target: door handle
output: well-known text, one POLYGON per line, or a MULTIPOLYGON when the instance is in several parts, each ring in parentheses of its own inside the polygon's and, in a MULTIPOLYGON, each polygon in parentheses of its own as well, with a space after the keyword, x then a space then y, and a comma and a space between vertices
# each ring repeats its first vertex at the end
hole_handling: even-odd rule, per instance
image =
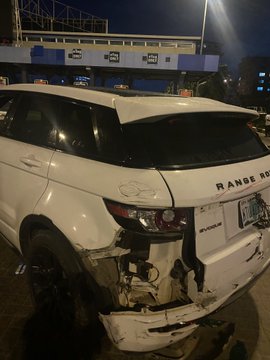
POLYGON ((20 162, 24 163, 27 166, 31 168, 34 167, 41 167, 41 163, 42 164, 39 160, 37 160, 33 157, 21 157, 20 160, 20 162))

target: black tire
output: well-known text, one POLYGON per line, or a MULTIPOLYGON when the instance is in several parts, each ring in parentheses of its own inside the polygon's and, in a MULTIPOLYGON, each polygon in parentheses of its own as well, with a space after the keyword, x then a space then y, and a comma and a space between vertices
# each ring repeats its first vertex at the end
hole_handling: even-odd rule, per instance
POLYGON ((73 248, 63 237, 48 230, 38 230, 33 236, 27 256, 27 273, 31 290, 36 307, 36 312, 29 321, 25 329, 26 351, 26 358, 47 359, 90 359, 93 352, 97 350, 100 339, 103 333, 103 328, 98 319, 98 314, 94 295, 87 281, 87 275, 84 271, 79 258, 73 248), (46 350, 44 358, 40 354, 40 347, 46 350), (27 340, 31 341, 31 347, 27 346, 27 340), (33 348, 34 342, 36 346, 33 348))

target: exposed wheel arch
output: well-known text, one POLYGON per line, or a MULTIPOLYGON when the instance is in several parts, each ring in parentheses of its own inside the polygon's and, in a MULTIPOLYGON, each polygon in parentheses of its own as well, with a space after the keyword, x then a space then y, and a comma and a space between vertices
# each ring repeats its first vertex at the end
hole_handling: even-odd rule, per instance
POLYGON ((39 229, 33 233, 33 241, 31 241, 27 254, 27 275, 33 298, 36 305, 36 313, 41 315, 41 319, 46 319, 49 323, 51 327, 51 332, 57 326, 56 332, 71 328, 71 334, 78 335, 78 341, 83 340, 81 346, 85 347, 91 338, 93 347, 98 343, 104 332, 103 327, 98 317, 98 303, 95 297, 95 294, 89 286, 88 279, 72 249, 71 245, 68 241, 64 241, 57 235, 48 229, 39 229))
POLYGON ((37 230, 49 230, 63 237, 63 240, 68 241, 65 236, 54 224, 50 219, 45 216, 41 215, 37 215, 31 214, 33 215, 28 215, 22 222, 20 228, 19 235, 21 250, 23 255, 26 256, 31 240, 33 233, 37 230))
POLYGON ((56 235, 57 239, 65 244, 65 248, 68 248, 74 258, 77 266, 78 272, 82 272, 86 275, 87 281, 99 307, 100 312, 101 311, 108 306, 104 304, 103 291, 92 276, 90 272, 85 268, 84 263, 81 258, 65 235, 60 231, 50 219, 45 216, 41 215, 34 215, 34 214, 26 217, 23 221, 20 228, 20 241, 21 251, 27 262, 27 255, 31 246, 32 239, 35 233, 41 230, 49 230, 51 233, 56 235))

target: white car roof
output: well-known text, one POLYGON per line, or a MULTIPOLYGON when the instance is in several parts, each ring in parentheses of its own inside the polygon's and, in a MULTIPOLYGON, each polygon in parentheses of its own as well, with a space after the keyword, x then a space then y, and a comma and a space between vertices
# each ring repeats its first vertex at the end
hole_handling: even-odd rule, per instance
POLYGON ((164 96, 164 94, 156 95, 148 94, 141 92, 130 92, 130 97, 128 91, 119 90, 118 92, 108 89, 108 91, 96 88, 95 90, 84 87, 77 87, 53 85, 25 84, 5 85, 4 90, 36 92, 61 96, 83 101, 94 103, 116 109, 121 123, 126 123, 162 115, 170 115, 182 113, 209 112, 229 112, 240 113, 248 115, 252 118, 259 116, 256 111, 220 102, 212 99, 196 97, 164 96))
POLYGON ((91 102, 109 107, 114 108, 114 97, 112 94, 103 92, 95 91, 90 90, 85 87, 68 86, 41 84, 15 84, 9 85, 1 89, 5 90, 20 91, 36 92, 40 93, 56 95, 82 101, 91 102))
POLYGON ((149 97, 138 97, 132 98, 122 97, 115 99, 116 107, 121 123, 130 122, 145 118, 162 115, 166 115, 184 113, 207 112, 230 112, 246 114, 250 116, 251 118, 258 117, 258 113, 255 111, 236 106, 226 104, 221 102, 206 98, 194 97, 182 97, 178 96, 168 97, 149 97))

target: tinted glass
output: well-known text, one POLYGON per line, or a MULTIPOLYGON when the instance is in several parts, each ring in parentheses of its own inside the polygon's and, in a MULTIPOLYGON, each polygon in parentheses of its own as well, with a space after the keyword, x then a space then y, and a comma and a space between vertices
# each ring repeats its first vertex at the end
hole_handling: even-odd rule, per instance
POLYGON ((108 108, 100 106, 96 106, 93 110, 93 122, 95 138, 96 143, 99 156, 105 159, 113 161, 113 160, 122 161, 126 158, 126 151, 124 147, 123 141, 122 130, 115 110, 108 108))
POLYGON ((61 115, 61 121, 59 125, 59 138, 57 147, 61 150, 76 155, 101 160, 99 161, 120 162, 125 158, 125 154, 122 142, 122 137, 121 128, 115 110, 101 106, 95 105, 78 103, 69 101, 61 101, 59 103, 61 115))
POLYGON ((6 127, 8 123, 8 113, 14 100, 15 99, 11 96, 6 95, 2 94, 4 95, 0 95, 0 133, 5 130, 6 127))
POLYGON ((55 145, 56 128, 57 118, 57 104, 54 99, 48 96, 26 94, 21 96, 15 115, 8 129, 8 136, 13 137, 14 139, 37 145, 42 145, 51 147, 55 145))
POLYGON ((258 137, 246 124, 248 120, 245 116, 238 114, 210 113, 194 113, 190 114, 183 114, 160 119, 151 119, 124 125, 124 131, 129 145, 130 157, 130 165, 135 166, 150 166, 160 168, 181 168, 196 167, 227 163, 248 159, 267 154, 268 150, 258 137))
POLYGON ((59 129, 58 148, 72 154, 84 156, 88 156, 90 154, 96 154, 96 146, 94 136, 93 128, 91 122, 91 107, 88 105, 82 105, 75 103, 67 101, 62 101, 58 104, 61 106, 61 121, 59 125, 59 129))

